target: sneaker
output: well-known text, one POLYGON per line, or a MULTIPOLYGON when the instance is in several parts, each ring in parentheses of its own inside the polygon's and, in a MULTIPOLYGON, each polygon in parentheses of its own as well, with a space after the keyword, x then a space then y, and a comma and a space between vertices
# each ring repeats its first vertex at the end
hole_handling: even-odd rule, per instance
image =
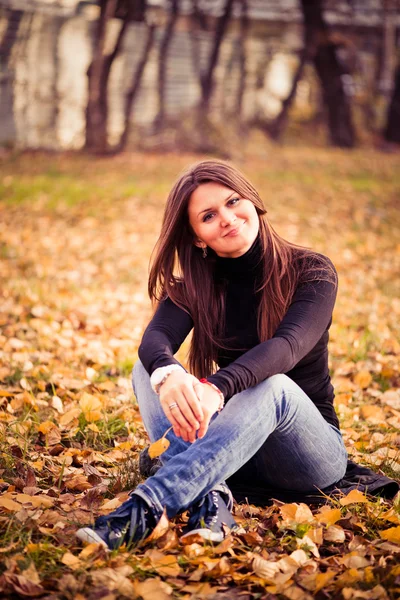
POLYGON ((196 534, 200 535, 205 540, 216 542, 221 542, 226 536, 229 530, 237 529, 238 527, 223 497, 219 491, 212 490, 204 497, 189 508, 189 520, 187 524, 183 538, 196 534))
POLYGON ((156 526, 158 520, 150 508, 140 496, 134 494, 117 509, 107 515, 103 516, 97 518, 93 527, 87 527, 81 528, 76 532, 76 536, 82 541, 93 543, 98 543, 108 550, 115 550, 125 543, 128 547, 138 543, 147 537, 156 526))

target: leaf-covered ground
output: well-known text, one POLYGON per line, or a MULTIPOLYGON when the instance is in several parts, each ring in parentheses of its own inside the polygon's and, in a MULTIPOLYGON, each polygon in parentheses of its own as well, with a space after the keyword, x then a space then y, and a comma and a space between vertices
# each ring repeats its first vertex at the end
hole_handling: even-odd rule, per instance
MULTIPOLYGON (((194 540, 183 546, 178 540, 184 517, 171 524, 168 532, 129 553, 123 549, 107 555, 96 544, 82 548, 73 536, 77 527, 119 505, 138 481, 137 456, 147 441, 129 381, 142 331, 152 312, 145 291, 148 261, 160 223, 165 196, 179 170, 196 158, 192 156, 131 154, 107 159, 36 153, 4 156, 0 165, 0 329, 0 596, 61 599, 134 598, 165 600, 176 598, 287 598, 394 599, 400 593, 400 503, 366 499, 360 492, 312 510, 305 506, 276 504, 264 509, 247 505, 236 507, 236 517, 246 531, 214 546, 194 540)), ((400 276, 399 157, 362 149, 351 153, 322 149, 267 149, 246 158, 240 165, 257 186, 265 200, 272 223, 283 236, 328 254, 339 270, 340 288, 331 334, 331 364, 336 390, 336 403, 348 450, 358 461, 400 478, 400 276)))

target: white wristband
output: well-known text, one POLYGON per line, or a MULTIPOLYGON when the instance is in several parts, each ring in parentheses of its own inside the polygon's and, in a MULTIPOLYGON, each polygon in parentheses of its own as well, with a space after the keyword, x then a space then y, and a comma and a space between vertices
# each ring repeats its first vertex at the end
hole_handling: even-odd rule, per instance
POLYGON ((185 372, 185 369, 181 366, 177 364, 172 364, 164 367, 160 367, 155 370, 152 374, 150 378, 151 387, 156 394, 159 394, 160 388, 161 386, 166 380, 171 373, 176 370, 181 370, 185 372))

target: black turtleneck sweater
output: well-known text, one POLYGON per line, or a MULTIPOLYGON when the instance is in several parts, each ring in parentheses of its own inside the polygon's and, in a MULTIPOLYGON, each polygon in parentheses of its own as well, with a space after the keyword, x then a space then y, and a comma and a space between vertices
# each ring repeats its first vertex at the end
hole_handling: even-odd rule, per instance
MULTIPOLYGON (((313 280, 299 283, 288 310, 271 339, 260 343, 257 331, 257 318, 258 298, 255 292, 255 285, 261 270, 260 258, 261 254, 260 244, 258 239, 247 252, 239 258, 216 258, 216 277, 224 279, 226 288, 226 311, 224 339, 228 340, 229 350, 220 349, 218 356, 219 370, 207 379, 221 389, 227 401, 235 394, 255 385, 272 375, 283 373, 296 382, 315 404, 327 421, 339 428, 339 424, 333 405, 334 395, 328 368, 328 330, 330 326, 337 288, 332 276, 335 271, 328 258, 320 256, 319 269, 312 274, 313 280)), ((193 327, 192 318, 168 298, 160 304, 153 318, 145 331, 139 350, 139 357, 150 376, 156 368, 179 362, 173 357, 193 327)))

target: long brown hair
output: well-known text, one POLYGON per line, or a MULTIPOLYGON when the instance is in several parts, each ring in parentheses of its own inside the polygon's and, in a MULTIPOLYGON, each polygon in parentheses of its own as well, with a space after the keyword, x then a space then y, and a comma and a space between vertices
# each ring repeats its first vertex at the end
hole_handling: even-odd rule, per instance
POLYGON ((290 304, 299 279, 307 275, 311 280, 321 262, 319 256, 307 249, 290 243, 279 236, 268 222, 264 205, 257 191, 238 169, 225 162, 214 160, 205 160, 192 166, 181 174, 168 196, 160 235, 153 253, 148 286, 149 295, 152 301, 158 302, 169 296, 172 301, 191 315, 194 323, 193 334, 188 359, 190 371, 198 377, 205 377, 214 372, 218 349, 225 347, 222 339, 224 327, 225 299, 224 289, 214 277, 215 255, 212 251, 205 260, 202 256, 202 251, 194 244, 195 236, 189 223, 188 206, 191 195, 200 184, 211 182, 218 183, 231 189, 252 202, 258 214, 260 222, 259 234, 262 252, 262 283, 258 290, 260 294, 258 313, 258 333, 261 342, 271 338, 290 304))

